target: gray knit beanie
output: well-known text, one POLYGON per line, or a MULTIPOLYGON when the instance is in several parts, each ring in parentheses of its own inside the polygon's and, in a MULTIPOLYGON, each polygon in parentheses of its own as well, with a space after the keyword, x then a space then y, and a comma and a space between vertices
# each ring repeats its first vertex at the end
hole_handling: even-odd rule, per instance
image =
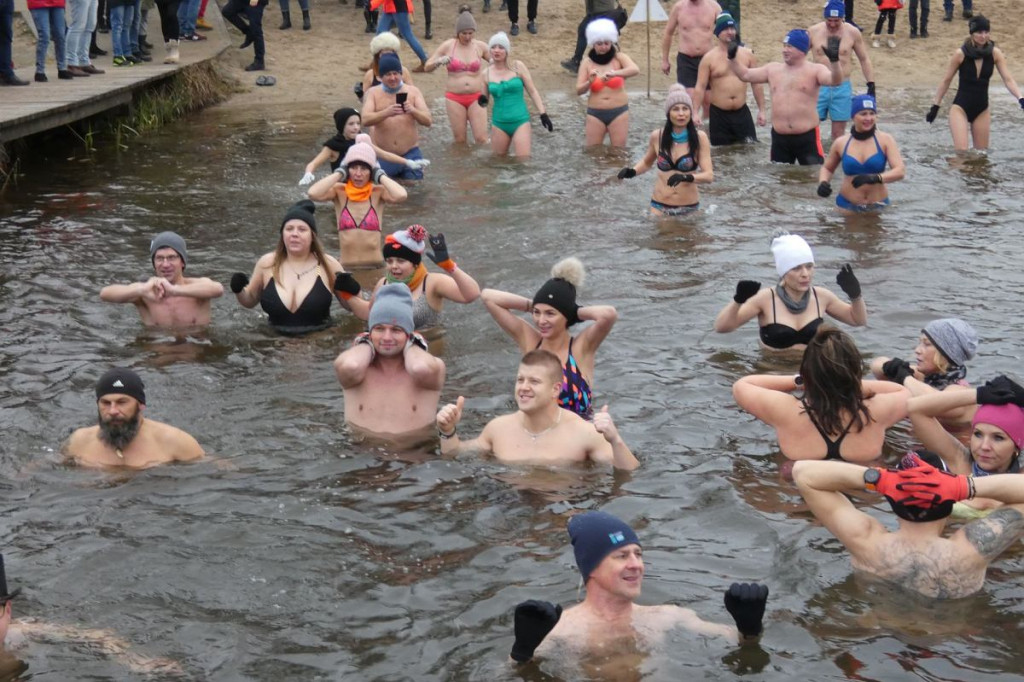
POLYGON ((957 366, 961 366, 974 357, 978 344, 978 337, 976 331, 967 323, 957 318, 943 318, 928 323, 922 331, 948 360, 957 366))

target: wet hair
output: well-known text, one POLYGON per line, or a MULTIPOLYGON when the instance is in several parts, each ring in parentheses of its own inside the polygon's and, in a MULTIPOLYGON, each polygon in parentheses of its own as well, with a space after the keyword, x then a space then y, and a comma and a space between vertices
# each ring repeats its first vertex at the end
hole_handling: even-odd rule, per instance
POLYGON ((803 381, 805 410, 827 434, 839 434, 846 428, 851 414, 853 421, 851 430, 856 432, 861 430, 873 420, 862 392, 863 359, 852 338, 832 325, 822 324, 805 349, 800 368, 800 375, 803 381))
MULTIPOLYGON (((670 117, 666 113, 666 122, 660 140, 659 152, 668 158, 672 159, 671 151, 673 143, 672 137, 673 127, 670 117)), ((699 155, 700 147, 700 142, 697 128, 694 123, 693 116, 693 107, 691 107, 691 116, 686 127, 688 134, 688 143, 690 147, 690 152, 696 162, 699 155)))
POLYGON ((560 383, 563 375, 562 370, 562 363, 556 355, 546 350, 536 349, 526 353, 521 359, 520 364, 532 367, 543 367, 547 369, 551 379, 560 383))

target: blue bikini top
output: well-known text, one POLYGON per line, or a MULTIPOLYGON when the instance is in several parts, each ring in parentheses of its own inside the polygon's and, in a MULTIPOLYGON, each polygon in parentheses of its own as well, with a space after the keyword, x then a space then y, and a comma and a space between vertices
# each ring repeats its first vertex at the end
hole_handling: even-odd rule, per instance
POLYGON ((842 159, 842 168, 845 175, 851 177, 856 175, 869 174, 878 174, 884 172, 886 167, 887 158, 878 141, 877 136, 872 136, 876 146, 876 153, 869 157, 863 162, 848 154, 848 148, 853 139, 852 134, 843 150, 842 159))

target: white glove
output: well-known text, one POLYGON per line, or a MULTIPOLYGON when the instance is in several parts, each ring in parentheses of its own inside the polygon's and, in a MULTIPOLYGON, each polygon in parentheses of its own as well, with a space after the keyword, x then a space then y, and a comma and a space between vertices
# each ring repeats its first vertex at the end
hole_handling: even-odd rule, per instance
POLYGON ((405 164, 409 169, 414 170, 421 170, 428 167, 432 163, 426 159, 415 159, 413 160, 406 160, 405 164))
POLYGON ((311 184, 315 179, 315 175, 310 172, 306 172, 302 178, 299 182, 299 186, 305 186, 311 184))

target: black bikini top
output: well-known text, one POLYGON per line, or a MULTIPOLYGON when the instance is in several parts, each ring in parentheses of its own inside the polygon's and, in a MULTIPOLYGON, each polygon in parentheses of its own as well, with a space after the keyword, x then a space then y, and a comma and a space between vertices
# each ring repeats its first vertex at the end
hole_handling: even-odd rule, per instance
POLYGON ((799 330, 776 322, 775 292, 771 289, 773 322, 760 327, 760 338, 766 346, 777 349, 786 349, 798 344, 806 345, 812 340, 816 333, 818 328, 824 321, 821 316, 819 303, 816 291, 811 288, 814 299, 818 317, 799 330))

